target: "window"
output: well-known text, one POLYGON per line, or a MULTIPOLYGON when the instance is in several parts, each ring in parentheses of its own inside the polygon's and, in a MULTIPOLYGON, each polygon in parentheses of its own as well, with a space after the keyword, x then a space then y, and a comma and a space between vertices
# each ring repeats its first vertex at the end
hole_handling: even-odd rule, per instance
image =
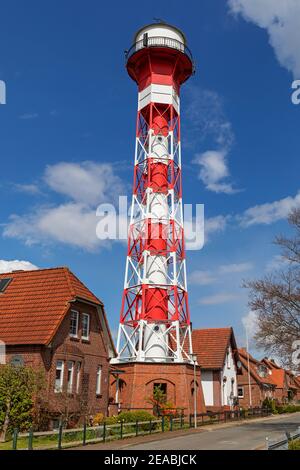
POLYGON ((167 393, 167 383, 154 383, 153 386, 153 392, 157 389, 159 389, 166 397, 167 393))
POLYGON ((55 392, 57 393, 62 392, 63 386, 63 382, 64 366, 64 362, 60 360, 56 362, 56 367, 55 386, 55 392))
POLYGON ((88 340, 89 338, 90 320, 90 315, 85 313, 83 313, 82 316, 82 339, 88 340))
POLYGON ((238 398, 244 398, 244 388, 242 387, 238 387, 238 398))
POLYGON ((102 367, 100 366, 99 365, 97 369, 96 384, 96 396, 101 395, 101 387, 102 371, 102 367))
POLYGON ((77 363, 77 367, 76 376, 77 374, 76 381, 76 394, 79 394, 80 389, 80 385, 81 369, 81 362, 79 362, 77 363))
POLYGON ((68 366, 67 383, 67 391, 70 395, 73 391, 73 384, 74 366, 74 362, 72 361, 68 361, 68 366))
POLYGON ((267 367, 262 364, 259 364, 258 368, 257 366, 257 369, 259 376, 263 378, 267 376, 268 374, 268 372, 267 367))
POLYGON ((4 292, 6 288, 11 281, 13 279, 9 278, 4 278, 0 280, 0 291, 1 293, 4 292))
POLYGON ((70 323, 70 336, 73 337, 77 337, 78 335, 78 318, 79 316, 78 312, 72 310, 71 312, 70 323))
POLYGON ((227 368, 229 369, 231 365, 230 362, 230 351, 228 348, 227 353, 227 357, 226 355, 227 359, 227 368))

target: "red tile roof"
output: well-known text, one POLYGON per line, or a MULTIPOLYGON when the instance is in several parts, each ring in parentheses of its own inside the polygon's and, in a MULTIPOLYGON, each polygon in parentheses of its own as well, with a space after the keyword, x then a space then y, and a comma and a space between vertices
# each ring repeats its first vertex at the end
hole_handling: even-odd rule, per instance
POLYGON ((0 339, 7 344, 48 344, 51 340, 69 307, 69 302, 82 299, 102 306, 102 303, 67 267, 56 268, 27 271, 22 271, 0 274, 0 280, 7 277, 12 279, 3 293, 0 293, 0 339))
POLYGON ((266 358, 263 358, 261 362, 265 363, 269 368, 273 370, 274 369, 281 369, 281 367, 277 364, 276 364, 274 360, 269 359, 265 357, 266 358))
POLYGON ((220 328, 198 329, 193 330, 192 335, 193 352, 197 354, 198 362, 203 369, 222 369, 224 365, 227 348, 230 342, 232 343, 232 348, 236 350, 236 345, 232 328, 228 327, 229 328, 220 328))
MULTIPOLYGON (((251 375, 258 383, 263 384, 267 384, 272 386, 275 387, 275 383, 273 382, 272 377, 271 375, 267 375, 266 377, 262 377, 258 372, 258 366, 262 364, 266 366, 262 361, 258 361, 252 356, 243 348, 238 350, 239 358, 240 361, 244 368, 248 371, 248 353, 249 355, 249 359, 250 373, 251 375)), ((273 369, 272 371, 272 375, 273 373, 276 369, 273 369)))
POLYGON ((285 370, 283 369, 274 369, 276 368, 272 369, 272 374, 271 376, 272 380, 278 389, 279 388, 284 388, 285 382, 285 370))

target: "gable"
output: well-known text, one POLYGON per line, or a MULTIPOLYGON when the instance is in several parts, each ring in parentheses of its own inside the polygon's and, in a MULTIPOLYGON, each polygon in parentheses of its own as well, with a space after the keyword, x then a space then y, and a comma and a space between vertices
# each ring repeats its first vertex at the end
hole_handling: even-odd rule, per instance
POLYGON ((235 351, 236 346, 232 328, 212 328, 208 329, 197 329, 192 331, 192 337, 193 351, 197 354, 198 362, 203 369, 223 369, 227 351, 229 344, 235 351))
MULTIPOLYGON (((13 344, 48 344, 60 325, 69 308, 70 302, 78 298, 82 298, 97 305, 102 305, 101 301, 66 267, 28 271, 24 271, 9 273, 11 280, 4 292, 0 294, 0 339, 8 345, 13 344)), ((0 279, 6 278, 9 274, 1 274, 0 279)))

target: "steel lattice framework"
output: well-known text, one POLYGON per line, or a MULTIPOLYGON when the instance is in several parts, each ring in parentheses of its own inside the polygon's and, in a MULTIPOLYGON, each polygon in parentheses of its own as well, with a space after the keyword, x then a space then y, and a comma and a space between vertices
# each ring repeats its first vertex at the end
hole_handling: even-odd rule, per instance
MULTIPOLYGON (((133 361, 148 362, 189 362, 192 351, 190 317, 188 305, 182 198, 180 125, 179 102, 179 80, 168 85, 152 78, 150 70, 150 79, 145 86, 140 86, 140 80, 135 78, 140 88, 137 119, 134 170, 134 179, 124 286, 117 344, 117 363, 133 361)), ((139 53, 148 52, 149 62, 153 65, 160 51, 165 52, 163 48, 155 48, 155 55, 149 47, 139 53)), ((176 50, 178 57, 184 56, 183 52, 176 50)))

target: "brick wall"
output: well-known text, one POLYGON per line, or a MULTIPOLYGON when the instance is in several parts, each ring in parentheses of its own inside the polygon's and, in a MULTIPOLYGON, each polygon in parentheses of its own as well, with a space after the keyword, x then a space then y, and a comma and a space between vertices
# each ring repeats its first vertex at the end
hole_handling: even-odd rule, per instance
POLYGON ((26 366, 43 369, 45 373, 46 383, 45 399, 49 410, 53 416, 67 409, 74 417, 75 422, 81 414, 93 415, 101 411, 106 416, 108 405, 109 381, 109 356, 96 306, 79 302, 74 302, 71 308, 79 312, 79 325, 78 338, 71 338, 69 334, 70 318, 70 310, 62 322, 53 340, 49 346, 37 346, 33 345, 17 346, 7 346, 7 363, 16 355, 21 355, 26 366), (54 389, 57 359, 65 362, 64 373, 64 393, 55 393, 54 389), (90 313, 90 333, 88 341, 81 339, 81 313, 90 313), (71 395, 66 392, 67 380, 67 361, 74 361, 73 388, 71 395), (102 366, 101 394, 96 397, 96 384, 97 370, 98 366, 102 366), (76 393, 77 365, 80 361, 81 365, 79 393, 76 393))
MULTIPOLYGON (((186 413, 193 413, 194 407, 194 373, 192 365, 180 364, 166 364, 160 363, 154 364, 136 363, 119 365, 116 367, 124 372, 120 376, 120 381, 119 400, 121 408, 126 409, 139 408, 152 410, 152 406, 149 402, 149 397, 153 396, 154 383, 166 384, 167 388, 167 401, 171 402, 175 408, 184 408, 186 413)), ((197 407, 198 413, 205 411, 204 401, 201 384, 200 368, 197 367, 196 377, 197 387, 197 407)), ((116 380, 112 377, 110 391, 110 395, 114 400, 116 392, 116 380)))
MULTIPOLYGON (((270 392, 264 388, 262 384, 259 384, 251 375, 250 377, 251 395, 252 407, 260 407, 266 397, 268 397, 270 392)), ((247 369, 243 365, 241 369, 241 374, 237 375, 238 387, 243 387, 244 397, 239 399, 239 405, 246 408, 250 406, 249 378, 247 369)), ((271 392, 273 397, 274 393, 275 392, 271 392)))

